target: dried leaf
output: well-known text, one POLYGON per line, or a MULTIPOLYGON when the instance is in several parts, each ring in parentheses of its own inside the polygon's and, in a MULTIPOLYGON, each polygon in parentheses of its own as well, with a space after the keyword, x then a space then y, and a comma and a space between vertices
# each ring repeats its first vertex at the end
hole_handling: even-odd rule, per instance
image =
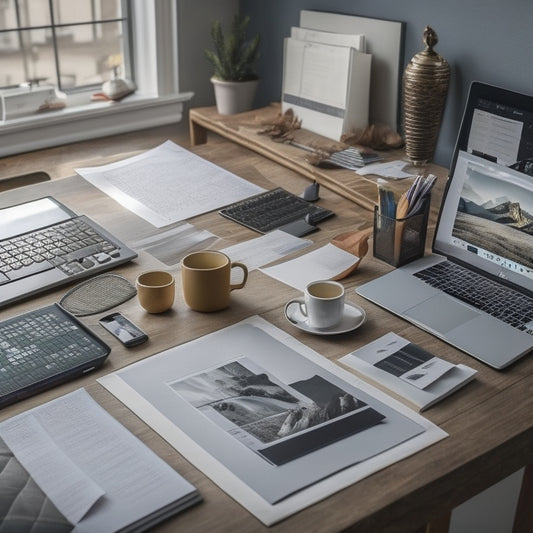
POLYGON ((384 125, 371 125, 367 127, 357 130, 352 133, 348 133, 343 135, 341 140, 347 144, 355 146, 359 145, 368 147, 374 150, 383 150, 394 149, 402 147, 404 143, 403 139, 400 134, 389 127, 384 125))

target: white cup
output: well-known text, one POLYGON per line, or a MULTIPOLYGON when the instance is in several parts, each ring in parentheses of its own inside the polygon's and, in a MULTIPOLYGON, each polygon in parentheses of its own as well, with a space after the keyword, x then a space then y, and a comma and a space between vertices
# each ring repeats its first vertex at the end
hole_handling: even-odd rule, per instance
POLYGON ((304 292, 304 298, 295 299, 291 301, 299 304, 301 314, 307 317, 308 325, 313 328, 322 329, 332 327, 340 323, 343 317, 344 311, 345 290, 342 284, 335 281, 323 280, 312 282, 308 284, 304 292))

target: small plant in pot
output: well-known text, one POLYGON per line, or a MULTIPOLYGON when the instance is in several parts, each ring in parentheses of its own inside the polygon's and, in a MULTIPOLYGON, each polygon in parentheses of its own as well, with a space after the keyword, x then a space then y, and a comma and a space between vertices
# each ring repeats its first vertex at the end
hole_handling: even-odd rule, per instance
POLYGON ((214 86, 217 109, 220 114, 233 114, 243 112, 251 109, 257 88, 258 78, 256 71, 256 63, 259 56, 259 49, 260 37, 257 33, 251 40, 247 39, 247 28, 250 20, 249 16, 242 16, 236 15, 233 20, 229 31, 225 33, 219 20, 212 21, 211 34, 214 50, 205 50, 206 57, 215 69, 211 81, 214 86))

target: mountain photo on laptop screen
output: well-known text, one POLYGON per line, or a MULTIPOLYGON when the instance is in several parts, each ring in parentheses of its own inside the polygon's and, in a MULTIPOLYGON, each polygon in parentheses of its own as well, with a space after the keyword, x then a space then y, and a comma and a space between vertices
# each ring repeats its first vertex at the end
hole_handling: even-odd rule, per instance
POLYGON ((500 262, 503 267, 516 268, 519 272, 531 274, 533 267, 533 208, 533 192, 530 185, 520 183, 521 177, 507 175, 504 171, 470 161, 467 165, 465 182, 460 196, 457 214, 451 235, 459 242, 467 243, 467 249, 475 253, 481 253, 489 260, 500 262))

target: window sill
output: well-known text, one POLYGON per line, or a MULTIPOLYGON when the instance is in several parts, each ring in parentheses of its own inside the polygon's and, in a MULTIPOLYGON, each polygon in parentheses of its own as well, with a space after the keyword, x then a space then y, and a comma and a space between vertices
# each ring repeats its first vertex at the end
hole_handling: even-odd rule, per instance
POLYGON ((63 144, 173 123, 181 122, 183 116, 183 102, 190 100, 194 94, 189 92, 159 97, 150 97, 134 94, 118 102, 95 102, 78 106, 67 107, 61 110, 49 111, 6 121, 0 121, 0 157, 63 144))

